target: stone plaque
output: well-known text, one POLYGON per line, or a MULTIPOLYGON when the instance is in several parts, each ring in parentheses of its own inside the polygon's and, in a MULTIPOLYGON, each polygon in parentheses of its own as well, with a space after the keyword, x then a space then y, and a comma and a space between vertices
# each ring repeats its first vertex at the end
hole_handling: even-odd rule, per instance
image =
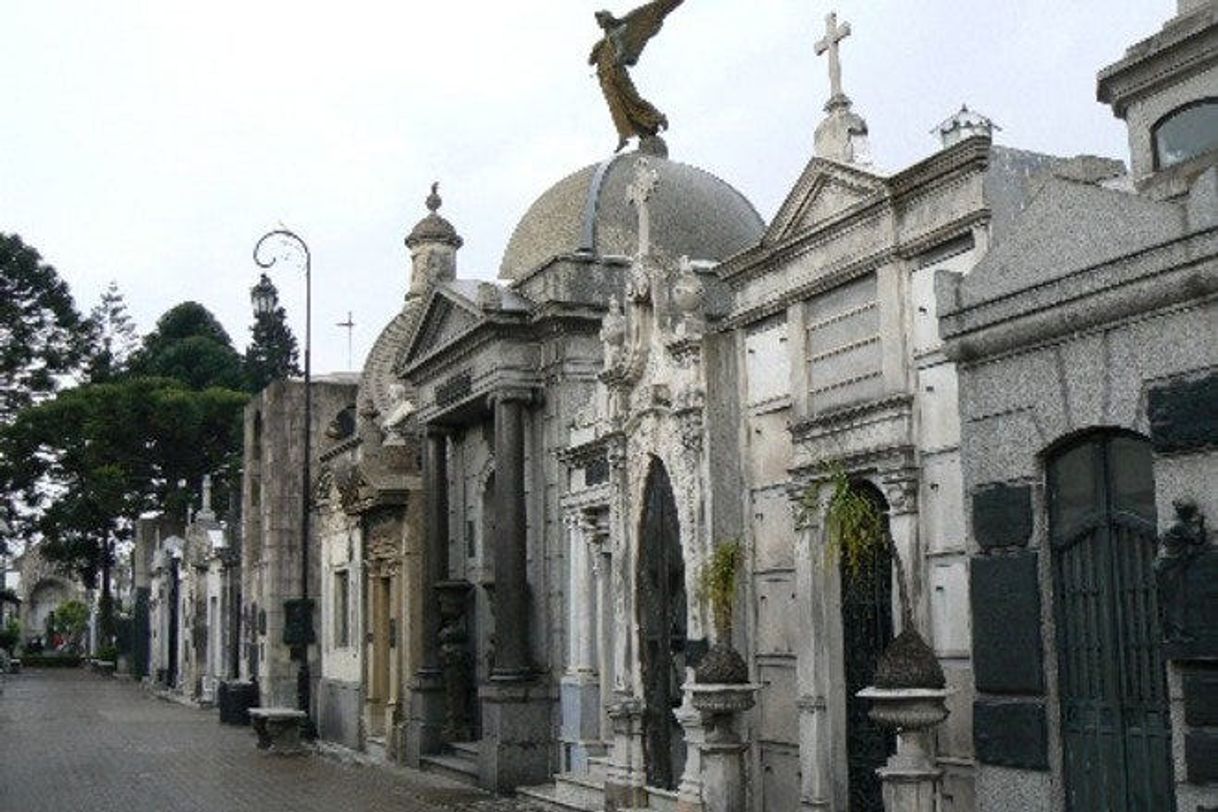
POLYGON ((1046 710, 1043 702, 1037 700, 984 697, 974 703, 973 725, 974 743, 977 760, 985 764, 1023 769, 1048 770, 1046 710))
POLYGON ((472 378, 471 373, 467 370, 456 374, 439 383, 435 390, 435 400, 438 407, 445 407, 452 404, 469 395, 472 390, 472 378))
POLYGON ((1195 784, 1204 784, 1218 781, 1218 733, 1200 730, 1192 730, 1185 736, 1185 763, 1188 782, 1195 784))
POLYGON ((1042 652, 1040 591, 1037 570, 1038 554, 1023 551, 1010 555, 973 557, 970 569, 970 596, 973 618, 973 652, 976 687, 979 692, 1003 694, 1040 694, 1044 692, 1042 652))
POLYGON ((1025 546, 1030 538, 1033 528, 1033 519, 1030 487, 1026 485, 1009 485, 1002 482, 975 488, 972 498, 973 525, 974 535, 980 547, 985 550, 1006 547, 1025 546))
POLYGON ((1147 408, 1151 438, 1157 452, 1183 451, 1218 445, 1218 374, 1211 374, 1203 378, 1175 382, 1152 388, 1148 394, 1147 408))
POLYGON ((608 481, 609 475, 609 466, 607 457, 603 454, 599 454, 587 462, 584 467, 584 483, 586 487, 591 487, 608 481))
POLYGON ((1183 671, 1183 689, 1185 721, 1190 726, 1209 726, 1218 727, 1218 663, 1196 664, 1183 671))
POLYGON ((283 643, 290 647, 309 645, 315 642, 315 637, 312 621, 313 600, 305 598, 300 599, 289 599, 284 602, 284 620, 283 643))

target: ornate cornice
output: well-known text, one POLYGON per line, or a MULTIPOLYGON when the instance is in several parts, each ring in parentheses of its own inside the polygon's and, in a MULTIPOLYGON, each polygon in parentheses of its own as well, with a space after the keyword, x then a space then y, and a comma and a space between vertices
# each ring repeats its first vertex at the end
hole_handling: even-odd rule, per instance
POLYGON ((797 440, 804 439, 815 432, 833 432, 848 428, 867 418, 880 417, 896 414, 908 414, 912 408, 913 396, 907 393, 898 393, 862 403, 853 404, 821 413, 792 425, 790 430, 793 437, 797 440))
POLYGON ((1130 47, 1123 59, 1103 69, 1097 77, 1097 99, 1112 106, 1115 115, 1124 118, 1129 106, 1137 100, 1209 67, 1218 61, 1218 12, 1211 8, 1169 22, 1162 31, 1130 47))
POLYGON ((1068 335, 1218 295, 1218 228, 1212 228, 1150 246, 1145 249, 966 306, 945 310, 939 321, 946 355, 952 361, 971 362, 1017 349, 1050 342, 1068 335))

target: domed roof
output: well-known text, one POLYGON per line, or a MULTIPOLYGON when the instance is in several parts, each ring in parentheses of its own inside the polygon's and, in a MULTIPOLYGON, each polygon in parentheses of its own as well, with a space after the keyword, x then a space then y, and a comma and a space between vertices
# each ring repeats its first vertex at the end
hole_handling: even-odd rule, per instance
MULTIPOLYGON (((584 168, 556 183, 534 202, 514 230, 501 263, 499 279, 517 280, 556 256, 580 252, 598 255, 633 255, 637 249, 637 214, 625 191, 635 177, 635 163, 643 154, 633 151, 584 168)), ((749 201, 730 185, 702 169, 650 155, 646 155, 660 178, 650 201, 652 247, 671 256, 689 255, 692 259, 720 261, 758 242, 764 229, 764 223, 749 201)))

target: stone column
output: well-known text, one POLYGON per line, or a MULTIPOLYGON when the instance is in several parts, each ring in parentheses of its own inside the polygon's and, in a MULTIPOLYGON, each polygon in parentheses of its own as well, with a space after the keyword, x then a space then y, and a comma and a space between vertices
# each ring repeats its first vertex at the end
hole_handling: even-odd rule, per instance
POLYGON ((527 526, 524 473, 525 427, 525 405, 532 399, 528 390, 510 390, 495 394, 495 507, 498 520, 498 538, 494 539, 496 652, 492 680, 519 680, 530 676, 527 557, 527 526))
POLYGON ((597 636, 596 629, 598 597, 593 574, 592 559, 600 553, 594 547, 595 517, 581 513, 566 517, 569 543, 568 628, 568 667, 561 684, 562 738, 566 745, 566 769, 575 772, 586 771, 588 756, 600 754, 600 682, 597 671, 597 636))
POLYGON ((529 639, 526 502, 524 477, 526 407, 533 399, 528 389, 508 389, 495 394, 495 506, 498 522, 494 551, 495 573, 494 606, 496 638, 495 660, 490 682, 479 689, 484 724, 479 763, 479 782, 484 788, 503 793, 524 785, 543 783, 550 777, 553 742, 548 685, 538 680, 530 658, 529 639))
POLYGON ((438 426, 427 426, 423 469, 423 487, 425 502, 425 533, 422 548, 421 584, 421 615, 422 659, 411 685, 411 718, 406 737, 405 760, 409 766, 418 767, 422 756, 437 751, 441 745, 441 730, 444 720, 443 674, 440 666, 439 649, 440 614, 436 585, 447 579, 448 569, 448 432, 438 426))

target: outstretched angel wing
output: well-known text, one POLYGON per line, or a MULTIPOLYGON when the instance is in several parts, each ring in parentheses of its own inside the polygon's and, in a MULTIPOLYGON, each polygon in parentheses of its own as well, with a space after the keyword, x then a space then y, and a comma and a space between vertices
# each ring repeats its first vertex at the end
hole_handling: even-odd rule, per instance
POLYGON ((659 32, 666 16, 678 7, 685 0, 653 0, 627 14, 621 21, 621 25, 615 33, 621 49, 619 57, 621 63, 630 66, 635 65, 647 42, 659 32))

